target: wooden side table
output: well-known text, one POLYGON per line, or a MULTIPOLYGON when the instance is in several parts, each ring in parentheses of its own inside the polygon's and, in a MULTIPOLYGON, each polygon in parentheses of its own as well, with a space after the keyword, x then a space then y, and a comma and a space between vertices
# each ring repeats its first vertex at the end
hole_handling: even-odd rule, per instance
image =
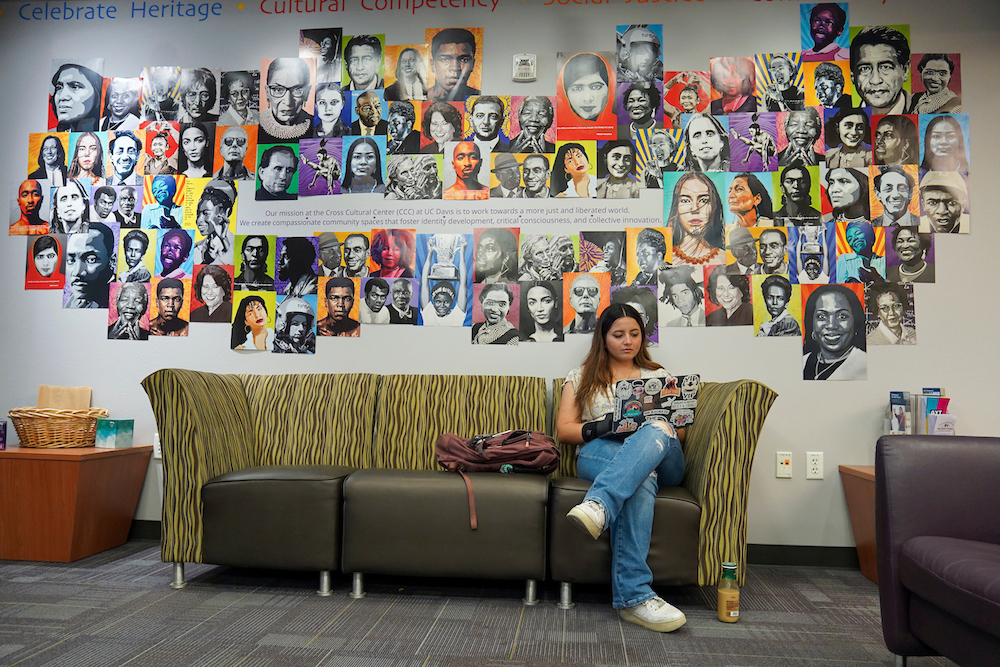
POLYGON ((875 532, 875 466, 860 466, 840 465, 839 469, 845 494, 862 574, 874 582, 878 584, 875 532))
POLYGON ((87 448, 48 449, 15 447, 0 451, 0 559, 69 562, 124 544, 127 539, 152 452, 152 446, 141 446, 123 449, 87 448))

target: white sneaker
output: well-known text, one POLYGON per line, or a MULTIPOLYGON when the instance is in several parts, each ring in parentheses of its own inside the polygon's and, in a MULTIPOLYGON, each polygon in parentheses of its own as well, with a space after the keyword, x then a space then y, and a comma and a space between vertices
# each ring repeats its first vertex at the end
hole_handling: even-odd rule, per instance
POLYGON ((670 632, 676 630, 686 623, 686 617, 682 612, 657 596, 635 606, 619 610, 619 615, 622 619, 658 632, 670 632))
POLYGON ((605 511, 598 501, 590 500, 585 500, 584 502, 577 505, 570 510, 567 515, 570 521, 580 528, 594 539, 598 539, 604 529, 606 521, 605 511))

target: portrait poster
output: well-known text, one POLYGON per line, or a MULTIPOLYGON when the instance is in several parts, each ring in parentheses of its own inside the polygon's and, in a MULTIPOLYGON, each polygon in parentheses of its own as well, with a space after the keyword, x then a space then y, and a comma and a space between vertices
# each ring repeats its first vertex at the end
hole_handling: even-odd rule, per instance
POLYGON ((292 200, 297 199, 299 183, 299 156, 301 148, 298 142, 288 144, 258 144, 257 149, 257 162, 259 166, 257 172, 257 187, 254 198, 259 201, 292 200), (268 160, 263 160, 264 154, 268 154, 268 160), (293 155, 288 154, 289 149, 293 155))
POLYGON ((273 353, 314 354, 316 346, 317 293, 302 295, 277 295, 275 313, 275 335, 273 353))
POLYGON ((885 227, 872 227, 868 222, 860 221, 847 223, 836 223, 837 245, 838 249, 837 264, 837 283, 885 281, 885 227))
POLYGON ((961 57, 958 53, 945 54, 939 53, 911 54, 912 96, 910 110, 917 114, 956 112, 962 112, 961 57))
POLYGON ((771 173, 772 181, 771 189, 774 194, 775 222, 789 226, 806 224, 810 225, 818 223, 821 215, 820 209, 826 202, 826 198, 821 196, 820 179, 820 167, 816 166, 794 167, 783 167, 771 173), (793 210, 790 203, 799 205, 797 209, 793 210), (804 191, 808 192, 807 198, 804 191))
POLYGON ((671 129, 640 130, 634 141, 636 152, 636 173, 644 182, 646 188, 662 188, 664 173, 679 170, 682 156, 677 148, 680 144, 682 132, 679 128, 675 130, 671 129))
POLYGON ((872 127, 870 106, 852 109, 833 109, 825 108, 819 109, 824 120, 824 141, 826 149, 826 165, 828 170, 839 167, 854 168, 864 172, 864 167, 872 164, 872 127))
POLYGON ((100 130, 109 131, 121 131, 130 130, 134 131, 139 129, 141 112, 140 104, 141 92, 141 77, 114 77, 104 79, 104 88, 102 96, 102 105, 100 130))
POLYGON ((444 187, 442 198, 446 200, 482 200, 489 198, 489 169, 491 152, 484 145, 471 141, 454 141, 445 143, 444 160, 444 187))
POLYGON ((144 159, 145 155, 144 144, 147 140, 145 131, 136 129, 134 130, 121 130, 108 132, 108 151, 105 169, 108 181, 117 184, 139 185, 145 170, 144 159))
POLYGON ((29 178, 16 181, 11 191, 8 235, 34 235, 48 233, 54 202, 55 193, 60 189, 51 186, 51 182, 47 180, 29 178))
POLYGON ((618 82, 616 102, 619 139, 635 141, 637 133, 663 127, 662 84, 657 80, 647 85, 639 82, 625 83, 618 82))
POLYGON ((147 340, 149 335, 150 317, 150 304, 152 300, 150 283, 112 282, 109 287, 108 332, 107 339, 112 340, 147 340), (122 289, 126 286, 130 286, 123 296, 122 289), (145 300, 145 306, 140 310, 141 300, 145 300), (119 310, 119 299, 121 299, 122 311, 119 310))
POLYGON ((333 28, 316 28, 299 30, 299 47, 298 58, 313 58, 317 60, 316 83, 340 83, 342 74, 341 55, 343 30, 339 27, 333 28))
POLYGON ((738 261, 745 267, 753 267, 760 264, 759 249, 760 235, 766 228, 761 227, 747 228, 734 226, 726 228, 726 238, 725 263, 730 273, 742 273, 737 266, 738 261), (746 256, 737 256, 742 245, 752 248, 752 256, 749 252, 746 256))
POLYGON ((317 274, 318 270, 318 242, 317 237, 278 236, 275 243, 276 268, 274 284, 275 291, 279 294, 288 295, 316 294, 318 290, 317 274))
POLYGON ((664 174, 663 186, 665 227, 662 231, 667 239, 672 239, 674 246, 667 242, 667 261, 677 261, 681 263, 723 263, 724 255, 721 251, 725 241, 723 230, 724 226, 724 207, 722 193, 726 193, 726 172, 670 172, 664 174), (696 253, 701 247, 702 253, 694 256, 702 262, 694 262, 684 258, 678 251, 686 242, 696 253), (706 255, 704 246, 720 250, 706 255), (674 230, 675 224, 679 225, 680 229, 674 230), (697 199, 692 199, 697 192, 697 199))
POLYGON ((343 35, 343 64, 340 81, 344 90, 356 91, 384 88, 385 62, 385 46, 386 42, 384 34, 360 34, 351 36, 343 35))
POLYGON ((557 52, 556 57, 557 75, 557 114, 559 139, 563 141, 596 140, 614 139, 617 135, 617 118, 615 112, 615 55, 609 52, 590 52, 572 53, 557 52))
POLYGON ((803 379, 811 381, 840 380, 867 380, 867 366, 865 332, 864 286, 858 283, 847 285, 803 285, 802 290, 804 335, 803 340, 803 379))
POLYGON ((597 186, 597 142, 589 140, 571 141, 560 140, 556 144, 556 154, 552 163, 550 181, 550 194, 555 197, 595 197, 597 186))
POLYGON ((763 112, 761 113, 735 113, 728 116, 730 136, 731 171, 762 172, 774 171, 778 168, 777 147, 777 112, 763 112))
MULTIPOLYGON (((263 58, 260 66, 261 78, 260 87, 257 91, 260 111, 262 117, 269 108, 267 89, 268 84, 267 77, 268 69, 275 58, 263 58)), ((299 113, 294 115, 292 119, 297 123, 299 117, 312 117, 314 112, 314 99, 315 85, 310 85, 309 90, 301 100, 292 100, 291 109, 299 108, 299 113)), ((300 60, 308 67, 308 83, 316 82, 316 60, 311 58, 301 58, 297 59, 283 58, 282 61, 289 61, 300 60)), ((268 114, 269 118, 273 119, 272 115, 268 114)))
POLYGON ((632 24, 616 26, 616 36, 617 76, 618 82, 640 82, 648 84, 654 81, 663 81, 663 63, 662 54, 663 24, 632 24))
POLYGON ((196 205, 187 207, 188 210, 195 209, 195 244, 193 254, 195 264, 233 265, 234 259, 234 230, 238 216, 236 189, 230 182, 216 179, 188 179, 205 181, 204 186, 197 193, 197 200, 192 196, 189 201, 197 201, 196 205))
POLYGON ((144 205, 142 211, 142 227, 148 229, 181 227, 184 219, 186 177, 182 175, 161 175, 155 176, 145 176, 144 181, 143 199, 144 205))
POLYGON ((149 315, 151 336, 188 336, 189 328, 191 304, 191 277, 180 279, 181 286, 180 291, 181 295, 177 294, 178 289, 169 287, 160 288, 159 284, 165 279, 161 277, 154 277, 150 289, 151 297, 149 315), (177 302, 177 296, 181 296, 179 308, 177 302))
POLYGON ((706 311, 706 326, 750 326, 754 325, 753 314, 753 293, 751 289, 750 276, 730 273, 725 265, 703 265, 705 294, 704 302, 706 311))
POLYGON ((38 180, 43 179, 51 180, 53 185, 61 185, 63 182, 56 182, 60 178, 65 180, 68 167, 67 150, 69 142, 69 132, 64 132, 29 133, 28 148, 27 177, 38 180), (49 179, 49 172, 53 175, 59 175, 56 179, 49 179), (46 161, 50 157, 48 168, 46 161))
POLYGON ((643 320, 643 327, 648 345, 652 347, 658 346, 659 334, 658 295, 658 284, 635 286, 610 286, 610 304, 618 303, 630 305, 637 310, 643 320))
POLYGON ((664 126, 673 129, 681 129, 681 115, 705 111, 709 106, 711 98, 709 71, 673 71, 664 73, 663 102, 664 126))
MULTIPOLYGON (((822 161, 825 151, 825 142, 822 107, 808 107, 806 112, 778 112, 777 121, 777 146, 779 154, 779 161, 783 164, 790 163, 790 159, 782 162, 785 152, 799 150, 806 154, 812 153, 817 154, 808 159, 822 161), (815 135, 811 145, 808 139, 815 135)), ((811 167, 819 165, 806 163, 811 167)))
POLYGON ((181 68, 179 107, 177 120, 183 123, 215 123, 219 118, 219 85, 221 78, 221 73, 219 69, 211 69, 205 67, 181 68))
POLYGON ((253 351, 271 351, 274 347, 276 294, 272 291, 240 291, 234 300, 233 316, 231 324, 231 349, 253 351))
POLYGON ((329 287, 328 282, 333 277, 320 275, 317 305, 317 323, 316 332, 317 336, 360 337, 359 311, 362 293, 361 288, 361 278, 352 278, 340 277, 341 281, 345 279, 351 282, 352 288, 335 286, 329 287), (328 288, 333 291, 328 293, 328 288))
POLYGON ((562 306, 563 284, 562 279, 549 281, 532 281, 520 283, 521 303, 519 321, 522 342, 564 342, 562 306))
POLYGON ((420 153, 443 153, 445 143, 462 138, 463 129, 463 121, 465 110, 465 101, 459 102, 426 102, 422 103, 421 124, 422 135, 420 153))
POLYGON ((545 234, 521 234, 519 241, 519 257, 518 280, 523 282, 534 280, 552 280, 561 278, 562 273, 558 270, 550 240, 550 236, 545 234))
POLYGON ((891 283, 875 283, 866 287, 866 339, 867 345, 916 345, 918 341, 915 313, 914 290, 912 283, 901 284, 891 283))
POLYGON ((157 247, 157 234, 155 230, 131 229, 124 233, 120 233, 116 274, 116 279, 121 282, 150 282, 152 275, 156 270, 155 259, 157 247))
POLYGON ((187 229, 160 229, 158 233, 158 242, 155 263, 155 276, 161 278, 191 278, 193 267, 193 243, 194 231, 187 229))
POLYGON ((386 136, 345 137, 342 140, 343 167, 341 186, 341 193, 359 194, 384 193, 385 167, 383 160, 386 149, 386 136))
POLYGON ((108 308, 109 284, 114 277, 116 238, 117 227, 96 223, 88 231, 66 235, 65 247, 65 264, 69 270, 74 262, 80 266, 65 282, 62 298, 62 307, 69 309, 108 308), (107 252, 110 245, 111 253, 107 252))
POLYGON ((26 238, 26 252, 25 289, 63 289, 65 282, 65 249, 66 235, 60 234, 48 234, 40 236, 26 238))
MULTIPOLYGON (((879 177, 887 167, 873 165, 868 168, 870 213, 873 225, 889 225, 890 221, 883 218, 886 213, 881 197, 887 200, 891 207, 897 210, 904 204, 901 200, 903 193, 903 183, 898 174, 888 177, 879 177), (880 195, 879 190, 876 186, 876 178, 883 187, 886 193, 880 195)), ((895 170, 898 166, 911 178, 906 184, 912 183, 909 200, 905 200, 905 209, 911 216, 912 223, 904 226, 915 226, 920 215, 919 192, 917 185, 919 181, 918 176, 918 170, 916 165, 899 165, 888 168, 895 170)))
POLYGON ((472 313, 469 307, 469 297, 472 293, 473 239, 472 234, 418 234, 416 238, 417 272, 419 276, 419 290, 420 324, 427 326, 470 326, 472 313), (450 287, 439 286, 439 283, 447 283, 450 287), (461 278, 464 274, 465 280, 463 285, 461 278))
POLYGON ((184 187, 184 200, 193 204, 184 208, 183 228, 194 230, 197 228, 196 223, 198 216, 197 205, 204 189, 212 179, 208 177, 198 178, 189 178, 185 178, 184 187))
POLYGON ((563 275, 563 330, 567 333, 592 333, 596 324, 596 320, 610 303, 610 275, 597 273, 567 272, 563 275))
POLYGON ((473 235, 475 244, 474 259, 474 283, 495 281, 514 282, 518 279, 518 237, 520 232, 520 228, 513 228, 492 227, 490 228, 474 228, 473 235))
MULTIPOLYGON (((853 102, 852 106, 856 107, 865 106, 877 106, 862 98, 864 83, 857 79, 853 92, 853 102)), ((906 62, 906 75, 901 84, 901 90, 906 94, 908 100, 911 89, 911 82, 915 72, 906 62)), ((909 43, 910 37, 910 29, 909 25, 904 24, 902 25, 891 25, 881 26, 896 30, 904 36, 909 43)), ((853 42, 859 32, 870 26, 850 26, 850 40, 853 42)))
POLYGON ((362 325, 369 324, 389 324, 390 281, 378 276, 361 278, 362 296, 362 302, 359 306, 359 320, 362 325))
POLYGON ((846 59, 846 52, 849 47, 849 35, 846 28, 849 24, 849 4, 845 3, 808 3, 800 5, 800 24, 801 46, 804 60, 823 61, 846 59))
POLYGON ((180 150, 178 154, 178 172, 190 177, 210 176, 214 171, 214 152, 216 128, 216 123, 182 122, 180 126, 180 150))
POLYGON ((158 67, 143 67, 140 77, 142 82, 142 121, 178 121, 181 68, 172 66, 160 66, 158 67))
POLYGON ((746 227, 760 226, 765 227, 777 224, 774 219, 774 202, 780 200, 771 189, 773 181, 771 172, 745 172, 726 174, 726 202, 725 225, 738 225, 746 227))
POLYGON ((801 284, 825 284, 836 280, 836 259, 837 247, 835 223, 828 224, 788 227, 789 269, 791 282, 801 284))
POLYGON ((969 115, 964 113, 953 114, 918 115, 920 144, 920 171, 957 171, 968 177, 970 156, 969 115))
MULTIPOLYGON (((518 192, 524 185, 522 169, 524 160, 530 154, 514 154, 506 152, 495 152, 490 154, 491 161, 488 182, 491 198, 516 197, 518 192)), ((547 179, 541 183, 542 188, 548 185, 547 179)))
POLYGON ((148 176, 177 174, 178 153, 180 138, 180 123, 173 121, 144 121, 141 126, 146 133, 146 139, 144 147, 145 152, 143 174, 148 176))
MULTIPOLYGON (((520 285, 516 282, 511 283, 482 283, 474 285, 472 308, 472 337, 475 345, 477 335, 484 325, 490 325, 495 326, 505 320, 513 329, 513 335, 508 334, 505 338, 519 339, 520 309, 520 285)), ((501 341, 490 341, 490 344, 501 341)))
POLYGON ((509 131, 512 152, 554 153, 558 129, 556 121, 555 106, 557 101, 555 96, 510 96, 509 131))
POLYGON ((757 110, 755 71, 754 59, 750 57, 711 57, 710 61, 711 103, 711 114, 720 116, 736 112, 752 112, 757 110))
POLYGON ((220 116, 218 122, 219 126, 256 126, 259 121, 259 113, 260 99, 258 94, 261 76, 260 70, 222 71, 219 99, 220 116))
POLYGON ((426 100, 429 87, 430 69, 430 44, 411 44, 409 45, 385 45, 385 99, 390 101, 407 100, 426 100))
POLYGON ((275 250, 277 243, 277 237, 272 235, 248 234, 240 234, 236 236, 235 251, 239 253, 234 259, 236 276, 234 283, 235 289, 252 291, 259 290, 274 290, 273 277, 275 273, 275 250))
POLYGON ((107 174, 105 170, 105 157, 108 153, 108 133, 87 131, 70 133, 70 166, 68 174, 70 178, 89 178, 94 180, 96 185, 104 185, 104 178, 107 174))
POLYGON ((583 272, 600 273, 609 273, 611 286, 625 285, 627 275, 625 251, 626 247, 626 231, 594 231, 594 232, 580 232, 580 248, 579 252, 580 262, 579 270, 583 272))
POLYGON ((425 28, 425 43, 430 45, 430 76, 428 99, 432 101, 463 101, 466 97, 480 94, 482 86, 482 63, 485 56, 484 47, 484 29, 480 28, 425 28))
POLYGON ((683 115, 684 131, 679 149, 682 155, 684 169, 692 171, 710 172, 727 171, 731 170, 731 161, 729 131, 729 116, 703 114, 683 115))
POLYGON ((230 323, 232 319, 234 266, 228 265, 203 265, 195 264, 194 269, 194 278, 192 290, 191 315, 191 322, 197 322, 230 323))
POLYGON ((233 125, 226 127, 217 127, 215 134, 214 163, 218 170, 214 173, 216 177, 231 181, 246 180, 251 181, 255 180, 256 166, 258 125, 233 125))
POLYGON ((510 95, 489 96, 477 95, 466 98, 465 111, 463 122, 463 137, 480 143, 487 147, 492 138, 500 138, 496 148, 508 145, 512 135, 510 118, 511 100, 510 95), (500 104, 500 109, 496 108, 496 99, 500 104), (495 137, 488 136, 495 132, 495 137))
POLYGON ((346 99, 345 103, 350 109, 351 134, 362 135, 360 114, 363 113, 368 116, 370 121, 374 121, 373 127, 376 134, 386 135, 387 130, 384 123, 387 119, 388 106, 384 101, 384 90, 372 90, 345 92, 346 99))
POLYGON ((442 164, 443 156, 439 154, 402 154, 387 156, 387 176, 385 198, 391 200, 441 199, 442 194, 442 164))
POLYGON ((341 161, 342 149, 342 139, 338 138, 322 139, 300 139, 300 152, 299 193, 301 197, 311 196, 340 194, 341 189, 342 167, 341 161))
POLYGON ((575 234, 571 235, 561 234, 555 234, 550 236, 550 246, 554 261, 554 267, 557 272, 566 273, 579 271, 579 261, 578 256, 579 236, 575 234))
POLYGON ((423 105, 418 101, 401 100, 387 102, 387 117, 389 126, 387 132, 387 155, 420 153, 419 148, 422 137, 423 105), (412 112, 412 122, 409 116, 412 112))
POLYGON ((98 130, 101 111, 101 100, 103 85, 104 58, 76 58, 74 59, 54 59, 51 64, 49 84, 48 88, 49 98, 47 127, 48 131, 74 131, 78 132, 98 130))
POLYGON ((396 277, 387 279, 390 285, 389 298, 386 305, 389 316, 389 323, 413 326, 418 324, 419 298, 419 285, 417 279, 409 277, 396 277))
POLYGON ((886 245, 886 279, 890 282, 907 283, 914 282, 935 283, 935 234, 919 232, 913 227, 893 227, 887 232, 886 245))
POLYGON ((806 106, 822 106, 828 108, 852 108, 852 82, 849 61, 845 60, 827 61, 825 65, 818 62, 803 62, 802 69, 804 77, 805 101, 806 106))
POLYGON ((805 106, 804 74, 802 70, 801 53, 774 53, 756 54, 754 58, 755 70, 755 80, 758 111, 785 111, 801 109, 805 106))
POLYGON ((371 275, 386 278, 393 278, 400 277, 413 278, 416 274, 416 231, 412 229, 371 229, 371 246, 370 259, 371 275))
POLYGON ((802 304, 799 284, 793 284, 784 276, 775 273, 774 275, 751 275, 753 295, 754 329, 756 337, 791 337, 802 338, 802 304))
POLYGON ((658 275, 659 281, 662 285, 660 300, 661 304, 660 308, 661 318, 668 327, 705 327, 704 284, 704 272, 701 266, 673 266, 662 269, 658 275))
MULTIPOLYGON (((50 196, 49 226, 48 230, 40 229, 53 233, 71 233, 87 231, 89 219, 90 191, 95 179, 87 178, 69 178, 64 186, 49 188, 50 196)), ((20 191, 23 192, 30 187, 30 180, 22 183, 25 187, 20 191)), ((48 182, 44 181, 38 181, 39 187, 43 187, 48 182)), ((19 197, 16 202, 19 212, 21 201, 19 197)), ((17 229, 13 228, 10 230, 17 233, 17 229)), ((14 224, 20 227, 20 222, 14 224)), ((43 200, 42 206, 46 206, 43 200)))

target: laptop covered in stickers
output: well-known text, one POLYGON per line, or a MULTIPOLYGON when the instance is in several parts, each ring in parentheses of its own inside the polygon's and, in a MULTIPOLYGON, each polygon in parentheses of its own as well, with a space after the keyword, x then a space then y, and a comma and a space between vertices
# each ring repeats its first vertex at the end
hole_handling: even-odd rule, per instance
POLYGON ((676 429, 693 423, 700 384, 700 374, 690 374, 673 377, 657 377, 642 379, 620 380, 615 387, 615 402, 612 426, 612 435, 627 435, 638 429, 645 421, 653 419, 667 421, 676 429))

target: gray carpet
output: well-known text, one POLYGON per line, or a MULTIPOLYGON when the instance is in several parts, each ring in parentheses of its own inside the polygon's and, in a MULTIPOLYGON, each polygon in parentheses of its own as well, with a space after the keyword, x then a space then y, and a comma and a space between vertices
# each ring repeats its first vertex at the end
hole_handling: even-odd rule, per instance
MULTIPOLYGON (((892 665, 892 659, 881 639, 877 587, 857 571, 798 567, 751 566, 741 597, 741 621, 726 625, 715 619, 715 589, 692 587, 660 591, 666 599, 686 612, 688 623, 675 633, 660 634, 620 621, 608 602, 609 590, 576 587, 574 610, 558 610, 556 586, 542 585, 540 606, 522 606, 522 583, 367 578, 367 598, 350 600, 348 578, 335 578, 333 597, 322 598, 313 594, 319 579, 310 574, 240 570, 188 564, 188 586, 180 591, 169 588, 171 566, 160 562, 157 542, 134 540, 119 548, 70 564, 0 561, 0 665, 63 667, 153 666, 158 667, 510 667, 560 665, 713 666, 852 665, 892 665)), ((909 662, 915 667, 953 664, 940 658, 915 658, 909 662)))

